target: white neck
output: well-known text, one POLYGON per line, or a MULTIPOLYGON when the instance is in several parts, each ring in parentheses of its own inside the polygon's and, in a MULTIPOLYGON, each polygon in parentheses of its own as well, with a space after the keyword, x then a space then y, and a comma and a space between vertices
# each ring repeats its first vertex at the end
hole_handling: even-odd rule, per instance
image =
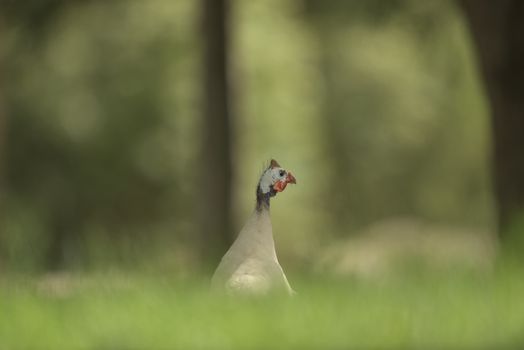
POLYGON ((255 209, 237 238, 240 244, 245 244, 257 249, 253 250, 264 254, 276 259, 276 255, 271 222, 269 208, 264 207, 255 209))

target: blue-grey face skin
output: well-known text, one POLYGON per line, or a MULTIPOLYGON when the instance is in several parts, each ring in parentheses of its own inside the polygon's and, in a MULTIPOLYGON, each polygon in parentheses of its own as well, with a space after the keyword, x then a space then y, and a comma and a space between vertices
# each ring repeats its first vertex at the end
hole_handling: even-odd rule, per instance
POLYGON ((270 166, 265 170, 260 179, 257 189, 257 209, 261 209, 263 207, 269 208, 269 202, 270 198, 276 196, 277 193, 283 191, 289 183, 296 184, 296 180, 292 174, 281 167, 280 167, 276 161, 272 160, 270 166))
POLYGON ((279 167, 275 167, 273 168, 269 168, 265 171, 261 177, 259 184, 260 191, 264 194, 272 192, 276 192, 273 187, 279 181, 286 181, 287 173, 283 168, 279 167))

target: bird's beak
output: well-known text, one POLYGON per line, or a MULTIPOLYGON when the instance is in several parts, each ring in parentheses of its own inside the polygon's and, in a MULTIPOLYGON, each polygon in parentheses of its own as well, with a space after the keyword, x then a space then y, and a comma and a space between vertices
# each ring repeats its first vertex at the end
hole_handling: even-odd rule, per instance
POLYGON ((295 184, 296 184, 296 180, 294 176, 289 172, 288 173, 285 179, 276 183, 275 183, 273 187, 276 192, 282 192, 286 187, 288 183, 295 184))
POLYGON ((288 172, 286 179, 286 181, 287 183, 296 184, 296 180, 294 176, 290 173, 292 172, 288 172))

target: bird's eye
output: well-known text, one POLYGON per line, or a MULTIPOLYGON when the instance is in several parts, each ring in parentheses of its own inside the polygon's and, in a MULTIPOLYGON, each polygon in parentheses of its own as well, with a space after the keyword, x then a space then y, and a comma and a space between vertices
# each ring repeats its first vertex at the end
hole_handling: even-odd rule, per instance
POLYGON ((284 170, 280 170, 279 172, 279 176, 282 177, 285 175, 285 171, 284 170))

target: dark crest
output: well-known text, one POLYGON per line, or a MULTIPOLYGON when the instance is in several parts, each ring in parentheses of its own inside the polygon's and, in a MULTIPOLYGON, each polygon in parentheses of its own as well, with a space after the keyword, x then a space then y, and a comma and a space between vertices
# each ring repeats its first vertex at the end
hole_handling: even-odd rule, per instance
POLYGON ((272 168, 276 168, 276 167, 280 168, 281 167, 275 159, 271 159, 270 163, 270 167, 272 168))

